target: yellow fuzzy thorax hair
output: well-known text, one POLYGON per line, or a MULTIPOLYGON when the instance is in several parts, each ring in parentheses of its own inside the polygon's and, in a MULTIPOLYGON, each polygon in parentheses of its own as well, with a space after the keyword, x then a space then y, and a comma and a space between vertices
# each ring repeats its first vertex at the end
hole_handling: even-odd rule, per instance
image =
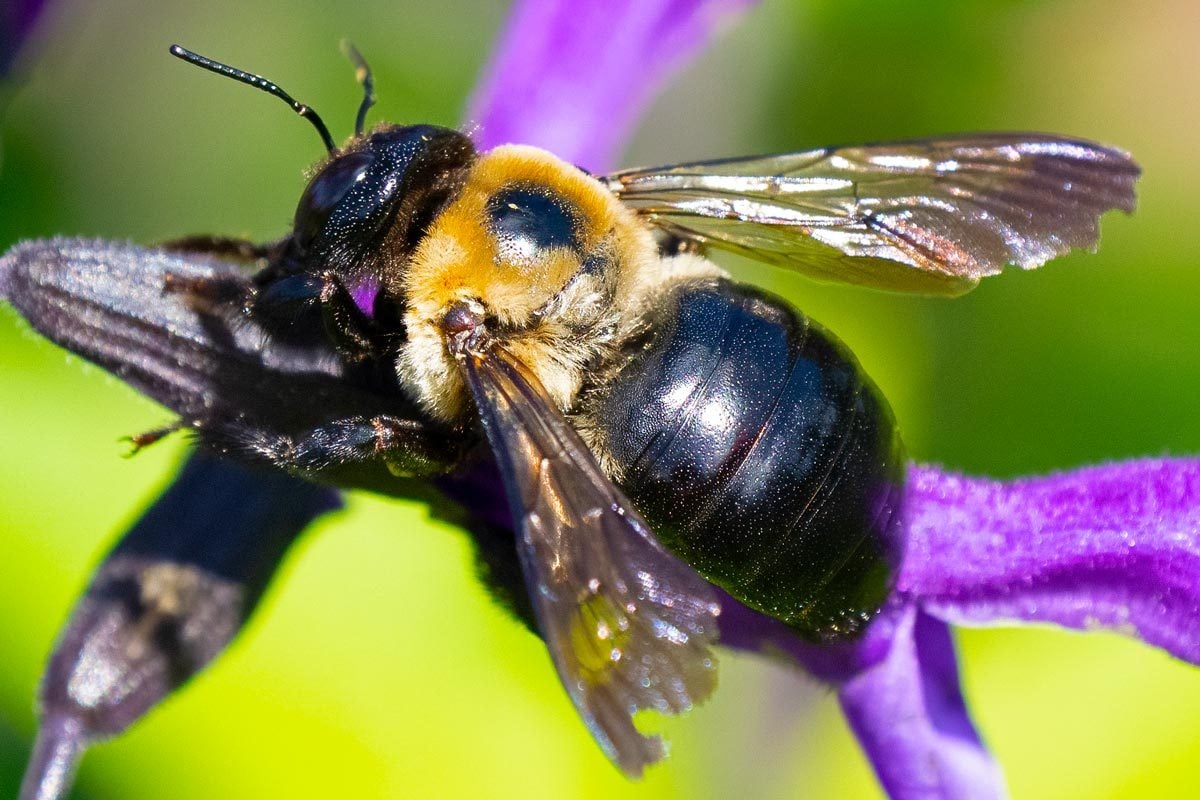
POLYGON ((456 420, 468 406, 465 385, 447 348, 441 322, 448 308, 463 301, 480 303, 493 325, 489 332, 536 374, 560 408, 569 409, 581 385, 583 369, 612 344, 635 287, 658 260, 654 240, 643 224, 600 183, 573 166, 538 148, 508 145, 480 155, 459 194, 436 219, 414 253, 407 268, 391 279, 400 284, 387 287, 406 300, 406 340, 399 366, 402 380, 430 412, 444 420, 456 420), (518 262, 504 261, 488 224, 488 201, 498 192, 512 186, 535 186, 562 200, 575 211, 578 249, 558 248, 518 262), (584 273, 584 259, 602 266, 584 273))

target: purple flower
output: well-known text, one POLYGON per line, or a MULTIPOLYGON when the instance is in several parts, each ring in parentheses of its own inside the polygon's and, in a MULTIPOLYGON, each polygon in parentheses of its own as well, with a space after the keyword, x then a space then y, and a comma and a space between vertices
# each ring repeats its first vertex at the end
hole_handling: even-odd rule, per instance
POLYGON ((481 123, 480 142, 484 146, 508 143, 534 143, 594 171, 610 167, 642 111, 672 74, 740 11, 752 5, 754 0, 654 0, 645 3, 559 2, 522 2, 515 7, 498 49, 469 108, 468 119, 481 123))
POLYGON ((723 619, 723 643, 737 647, 784 650, 818 677, 836 685, 845 714, 889 794, 895 798, 976 798, 1005 796, 1002 775, 974 729, 962 697, 948 624, 979 625, 1051 623, 1077 629, 1109 629, 1138 637, 1194 664, 1200 661, 1200 459, 1131 461, 1046 477, 1005 482, 957 476, 924 465, 911 468, 907 494, 908 522, 904 559, 891 604, 860 641, 848 647, 817 648, 794 641, 776 622, 730 604, 723 619))
MULTIPOLYGON (((1200 461, 1183 459, 1125 463, 1037 479, 1003 482, 953 476, 929 467, 911 468, 904 557, 890 602, 858 641, 823 647, 801 642, 783 625, 722 595, 721 643, 746 650, 782 652, 836 689, 848 720, 886 790, 895 798, 979 798, 1004 796, 1003 776, 973 727, 962 696, 949 626, 1033 622, 1127 632, 1194 663, 1200 655, 1200 461)), ((90 740, 119 732, 216 656, 239 630, 286 548, 308 521, 337 503, 330 491, 283 476, 256 473, 196 454, 175 484, 106 558, 57 647, 42 688, 43 732, 23 797, 52 798, 67 785, 75 759, 90 740), (127 641, 142 645, 140 660, 122 654, 127 641)), ((355 408, 362 400, 341 384, 340 368, 275 349, 248 327, 231 341, 218 340, 181 307, 151 302, 164 274, 221 267, 121 245, 58 240, 21 246, 0 261, 0 289, 37 328, 183 414, 193 404, 219 408, 268 376, 284 397, 319 396, 355 408)), ((510 141, 542 145, 594 171, 609 168, 638 115, 670 73, 748 3, 743 0, 564 2, 519 3, 470 113, 482 147, 510 141)), ((510 521, 493 477, 485 471, 441 483, 448 495, 471 501, 481 542, 503 542, 510 521)), ((233 403, 229 413, 258 413, 233 403)))

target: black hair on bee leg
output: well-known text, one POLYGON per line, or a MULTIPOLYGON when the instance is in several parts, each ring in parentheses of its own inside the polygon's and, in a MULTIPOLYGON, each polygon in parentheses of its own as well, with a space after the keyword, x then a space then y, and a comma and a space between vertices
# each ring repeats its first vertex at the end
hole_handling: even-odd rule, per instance
POLYGON ((194 235, 169 240, 159 243, 158 248, 173 253, 184 253, 204 255, 250 263, 270 258, 278 247, 277 243, 265 244, 257 243, 242 239, 208 235, 194 235))
POLYGON ((208 316, 224 316, 231 312, 240 312, 254 292, 249 281, 242 275, 235 273, 214 273, 210 275, 188 275, 168 271, 163 274, 162 293, 179 296, 197 313, 208 316))

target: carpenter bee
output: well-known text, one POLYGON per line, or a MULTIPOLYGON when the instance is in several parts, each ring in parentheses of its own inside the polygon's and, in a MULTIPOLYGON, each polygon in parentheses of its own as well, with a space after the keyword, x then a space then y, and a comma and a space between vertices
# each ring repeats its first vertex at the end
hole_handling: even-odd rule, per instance
MULTIPOLYGON (((1030 269, 1074 248, 1095 247, 1100 216, 1111 208, 1132 212, 1138 167, 1125 152, 1084 141, 1030 133, 981 134, 685 164, 596 176, 531 146, 507 145, 479 153, 466 133, 429 125, 363 125, 373 98, 369 69, 355 53, 365 93, 352 137, 339 148, 318 115, 267 80, 173 46, 173 55, 281 97, 318 129, 328 152, 300 197, 291 234, 267 246, 206 236, 177 240, 165 249, 249 263, 257 269, 168 274, 164 290, 182 297, 194 316, 236 338, 250 325, 282 347, 322 349, 357 389, 326 404, 298 383, 263 388, 263 412, 224 413, 218 404, 174 409, 206 446, 232 458, 273 465, 308 478, 355 487, 434 478, 495 461, 513 512, 516 550, 534 620, 572 699, 605 752, 631 775, 661 756, 661 744, 633 727, 636 710, 684 711, 714 690, 719 604, 713 585, 817 642, 854 637, 883 604, 902 553, 904 454, 887 401, 838 339, 779 298, 735 282, 704 255, 710 249, 729 250, 826 280, 953 297, 1009 265, 1030 269)), ((123 377, 146 384, 160 367, 138 364, 123 377)))

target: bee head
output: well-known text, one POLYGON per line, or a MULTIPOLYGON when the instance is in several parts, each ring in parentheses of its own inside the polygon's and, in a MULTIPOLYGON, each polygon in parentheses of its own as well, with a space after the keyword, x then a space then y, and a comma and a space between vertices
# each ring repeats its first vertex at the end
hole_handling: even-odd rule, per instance
MULTIPOLYGON (((284 275, 332 273, 351 289, 369 316, 373 310, 377 287, 397 284, 387 279, 386 271, 399 271, 432 220, 461 187, 476 153, 470 139, 459 132, 431 125, 382 125, 367 133, 363 133, 366 114, 375 101, 371 70, 353 45, 343 41, 343 49, 355 67, 363 93, 352 136, 344 148, 337 148, 327 126, 313 108, 297 101, 274 82, 172 44, 170 53, 190 64, 253 87, 280 99, 313 125, 329 154, 316 170, 301 197, 294 218, 294 229, 281 260, 284 275)), ((403 298, 390 298, 400 306, 403 298)))
POLYGON ((350 285, 369 275, 379 278, 383 270, 401 267, 438 213, 460 189, 475 154, 471 141, 460 132, 429 125, 385 126, 351 140, 347 147, 333 154, 312 176, 297 205, 291 242, 293 257, 306 272, 335 271, 350 285))

